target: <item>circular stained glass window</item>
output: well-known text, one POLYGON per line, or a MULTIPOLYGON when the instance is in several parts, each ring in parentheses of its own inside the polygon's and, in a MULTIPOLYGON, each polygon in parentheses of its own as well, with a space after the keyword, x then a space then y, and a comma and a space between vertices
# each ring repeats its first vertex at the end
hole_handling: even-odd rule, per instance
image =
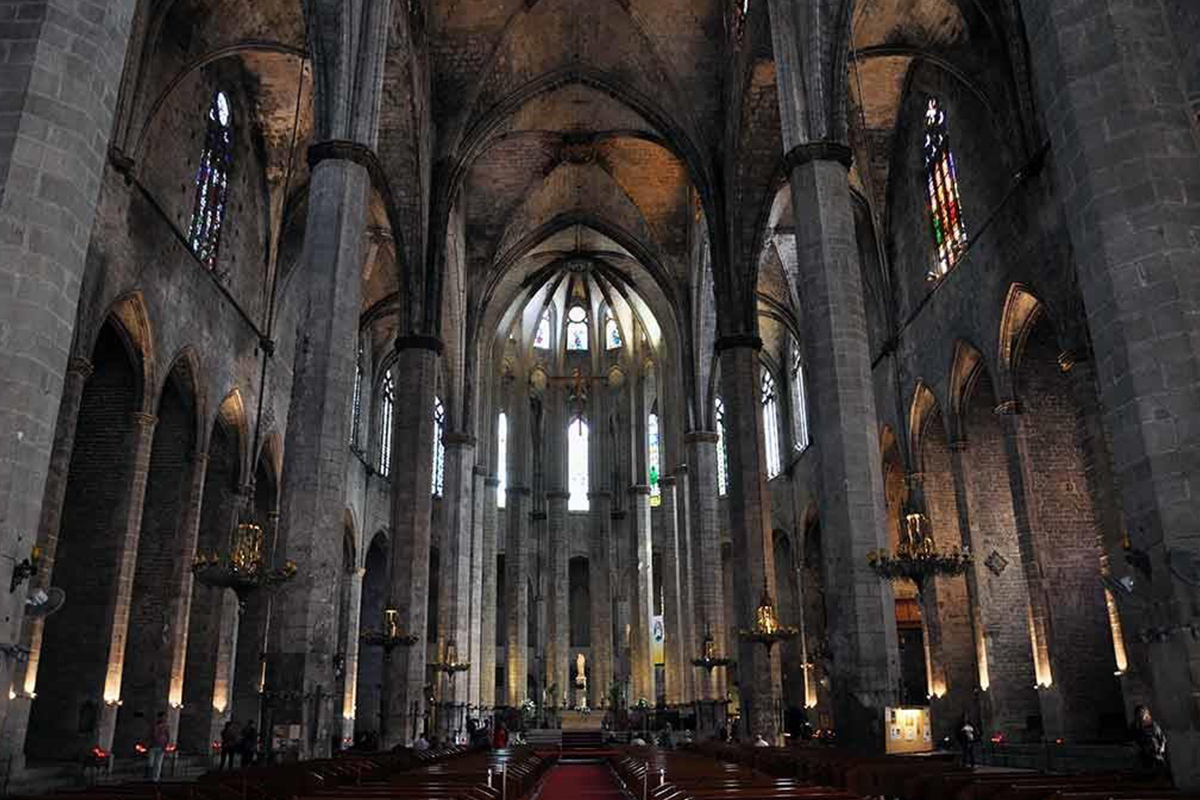
POLYGON ((586 321, 586 310, 581 306, 574 306, 569 310, 568 315, 569 321, 577 323, 586 321))

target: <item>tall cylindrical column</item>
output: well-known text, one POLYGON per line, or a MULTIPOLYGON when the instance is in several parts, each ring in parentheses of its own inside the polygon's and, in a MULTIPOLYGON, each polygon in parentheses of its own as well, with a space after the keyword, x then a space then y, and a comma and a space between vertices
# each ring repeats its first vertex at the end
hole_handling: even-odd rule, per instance
POLYGON ((653 603, 653 562, 651 520, 649 500, 650 487, 642 485, 630 487, 631 532, 633 547, 633 557, 629 566, 636 569, 633 586, 630 653, 631 661, 631 703, 636 704, 643 699, 651 705, 655 704, 656 688, 652 655, 653 603))
POLYGON ((567 527, 567 505, 569 494, 563 491, 547 492, 549 536, 549 609, 547 622, 548 632, 546 659, 546 686, 556 686, 558 703, 563 706, 569 697, 570 662, 569 551, 569 539, 567 527))
POLYGON ((482 542, 480 591, 481 595, 479 667, 480 696, 479 705, 486 709, 494 708, 496 704, 496 681, 495 676, 496 660, 498 580, 497 572, 498 478, 491 476, 484 478, 482 542))
POLYGON ((665 476, 660 479, 661 503, 661 533, 660 548, 662 555, 664 621, 665 637, 665 659, 666 701, 668 705, 678 706, 686 701, 686 676, 692 669, 685 645, 688 635, 685 627, 681 601, 681 588, 679 535, 676 508, 676 480, 674 476, 665 476))
POLYGON ((591 676, 588 688, 588 701, 591 708, 608 708, 608 693, 614 678, 613 607, 609 547, 612 534, 612 494, 607 492, 593 492, 588 494, 590 507, 589 589, 591 601, 591 626, 590 635, 592 658, 591 676))
MULTIPOLYGON (((694 431, 686 434, 691 488, 693 543, 693 588, 696 613, 697 637, 701 643, 707 637, 713 637, 715 656, 726 657, 730 652, 727 644, 720 533, 718 515, 717 457, 718 434, 710 431, 694 431)), ((697 674, 697 699, 711 703, 724 701, 726 694, 726 676, 724 667, 697 674)))

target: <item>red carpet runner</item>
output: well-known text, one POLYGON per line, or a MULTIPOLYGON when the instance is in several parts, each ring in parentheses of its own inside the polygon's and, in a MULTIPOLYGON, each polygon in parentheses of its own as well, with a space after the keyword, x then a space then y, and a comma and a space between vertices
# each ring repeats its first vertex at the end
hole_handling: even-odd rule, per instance
POLYGON ((560 765, 553 768, 543 785, 540 800, 619 800, 623 797, 607 766, 598 764, 581 764, 579 765, 560 765))

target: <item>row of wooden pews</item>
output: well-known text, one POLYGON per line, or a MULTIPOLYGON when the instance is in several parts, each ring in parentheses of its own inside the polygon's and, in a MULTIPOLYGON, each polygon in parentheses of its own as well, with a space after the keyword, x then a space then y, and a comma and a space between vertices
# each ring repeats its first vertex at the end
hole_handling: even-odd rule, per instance
POLYGON ((798 800, 862 800, 861 794, 792 777, 774 776, 740 763, 724 761, 687 751, 668 751, 649 748, 629 748, 613 761, 614 772, 625 791, 634 799, 655 800, 770 800, 794 798, 798 800))
POLYGON ((1118 772, 1066 775, 1014 770, 964 769, 951 755, 911 756, 864 756, 829 748, 756 748, 705 742, 694 749, 706 756, 753 769, 779 779, 793 779, 834 787, 858 796, 903 800, 1200 800, 1200 795, 1177 792, 1161 781, 1130 772, 1118 772))

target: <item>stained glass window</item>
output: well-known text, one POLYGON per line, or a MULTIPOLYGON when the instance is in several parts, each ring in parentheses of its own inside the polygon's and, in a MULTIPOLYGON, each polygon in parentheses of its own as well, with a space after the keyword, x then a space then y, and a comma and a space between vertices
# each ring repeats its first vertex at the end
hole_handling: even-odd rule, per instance
POLYGON ((728 464, 725 435, 725 411, 723 401, 718 395, 715 401, 715 421, 718 438, 717 447, 717 472, 718 492, 719 496, 725 496, 727 492, 728 464))
POLYGON ((798 346, 793 343, 792 376, 794 411, 794 423, 795 449, 801 451, 807 448, 810 443, 810 436, 804 370, 798 346))
POLYGON ((588 426, 581 417, 571 423, 568 430, 568 458, 569 488, 568 511, 589 511, 589 499, 588 426))
POLYGON ((445 411, 442 401, 435 395, 434 402, 434 431, 432 478, 432 494, 439 497, 443 496, 444 483, 445 449, 443 438, 445 426, 445 411))
POLYGON ((660 475, 660 438, 658 414, 653 410, 649 415, 647 424, 648 444, 647 464, 648 468, 650 491, 650 506, 659 506, 661 502, 661 488, 659 483, 660 475))
POLYGON ((195 203, 188 241, 195 255, 208 269, 214 269, 217 263, 221 228, 225 214, 229 175, 233 156, 231 107, 227 95, 218 90, 212 98, 208 112, 205 144, 195 179, 196 188, 195 203))
POLYGON ((497 426, 497 465, 496 469, 498 481, 497 496, 497 508, 506 508, 507 470, 507 418, 505 413, 501 412, 498 417, 497 426))
POLYGON ((623 343, 619 327, 615 319, 610 314, 607 318, 605 326, 605 333, 606 349, 611 350, 620 349, 623 345, 623 343))
POLYGON ((775 477, 782 471, 778 418, 778 398, 776 392, 775 383, 769 371, 763 367, 761 374, 761 403, 763 407, 764 431, 766 455, 766 467, 768 480, 775 477))
POLYGON ((389 475, 392 450, 393 422, 395 387, 392 371, 389 367, 381 384, 380 397, 380 422, 381 430, 378 469, 379 473, 385 477, 389 475))
POLYGON ((551 346, 551 329, 552 325, 551 314, 551 309, 547 308, 543 314, 537 328, 534 343, 535 348, 544 349, 549 349, 551 346))
POLYGON ((588 351, 588 330, 586 310, 581 306, 572 306, 568 312, 567 339, 567 349, 574 351, 588 351))
POLYGON ((931 278, 946 274, 955 264, 966 247, 968 239, 962 211, 955 161, 950 144, 946 114, 941 108, 937 99, 930 97, 928 103, 925 118, 925 132, 924 154, 933 238, 937 251, 937 262, 931 278))
POLYGON ((363 352, 362 343, 360 342, 357 349, 352 400, 352 417, 350 443, 353 449, 358 447, 362 400, 362 381, 363 377, 362 366, 363 352))

